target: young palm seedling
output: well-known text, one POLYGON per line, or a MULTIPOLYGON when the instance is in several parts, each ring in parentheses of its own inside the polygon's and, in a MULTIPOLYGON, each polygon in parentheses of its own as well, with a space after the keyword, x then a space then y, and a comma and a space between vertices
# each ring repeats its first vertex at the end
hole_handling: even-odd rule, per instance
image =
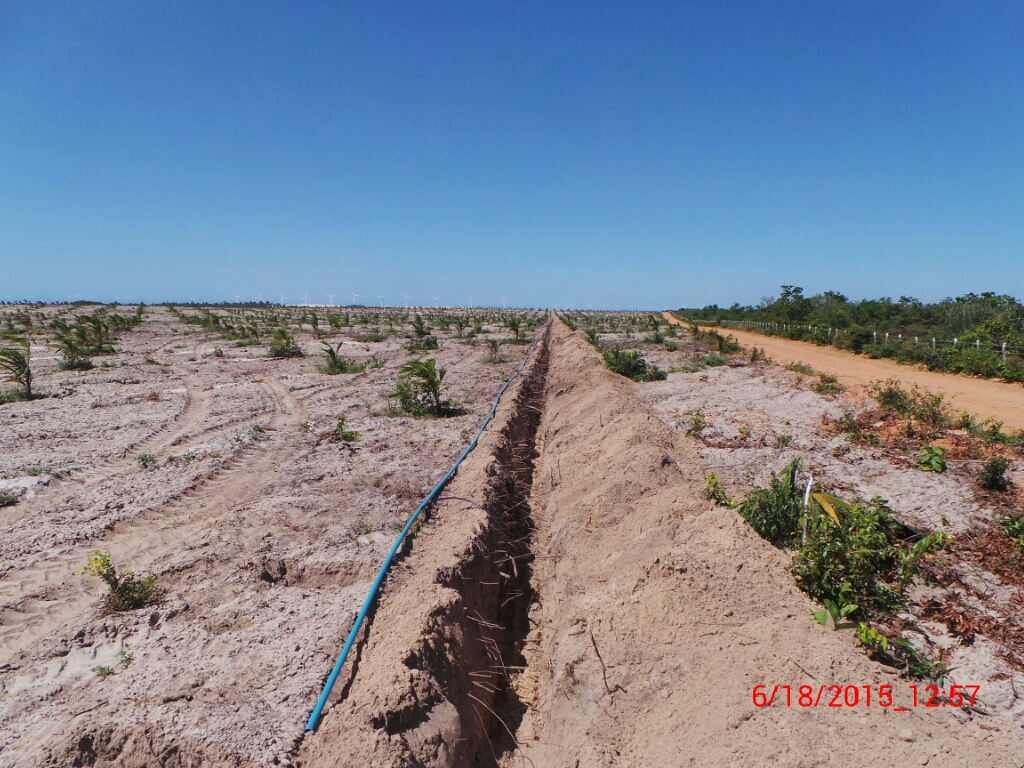
POLYGON ((85 354, 81 342, 75 334, 69 330, 64 332, 58 332, 50 346, 60 352, 62 356, 61 368, 65 370, 90 370, 93 366, 91 361, 85 354))
POLYGON ((451 415, 457 411, 446 400, 442 399, 442 385, 447 369, 437 367, 435 359, 431 358, 425 361, 409 361, 400 370, 396 390, 392 395, 398 399, 402 411, 414 416, 430 415, 437 416, 451 415))
POLYGON ((18 340, 18 346, 0 348, 0 368, 7 376, 6 381, 16 383, 22 386, 24 398, 29 400, 33 398, 32 387, 32 374, 30 362, 30 346, 28 340, 18 340))
POLYGON ((272 341, 269 350, 269 357, 286 358, 302 357, 304 353, 295 341, 292 333, 286 326, 282 326, 273 332, 272 341))
POLYGON ((520 318, 514 316, 506 319, 505 323, 506 327, 513 333, 513 343, 518 343, 522 340, 521 335, 521 322, 520 318))
POLYGON ((617 348, 604 351, 602 355, 607 368, 614 372, 639 382, 646 382, 667 379, 667 373, 656 366, 649 365, 639 351, 627 352, 617 348))
POLYGON ((506 362, 506 360, 500 356, 500 349, 504 342, 504 340, 496 339, 488 339, 486 341, 489 350, 488 355, 484 358, 484 362, 491 363, 499 363, 506 362))
POLYGON ((361 372, 366 366, 347 361, 340 356, 340 350, 343 342, 338 342, 337 346, 333 346, 327 342, 321 340, 321 345, 324 347, 321 352, 324 357, 325 363, 318 369, 323 373, 331 375, 361 372))

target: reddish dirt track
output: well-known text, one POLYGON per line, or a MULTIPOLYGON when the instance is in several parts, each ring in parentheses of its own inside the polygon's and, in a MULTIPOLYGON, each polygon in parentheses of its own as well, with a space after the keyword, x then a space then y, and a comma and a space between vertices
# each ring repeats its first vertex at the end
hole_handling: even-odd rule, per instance
MULTIPOLYGON (((1007 429, 1024 429, 1024 389, 1021 385, 928 371, 917 367, 900 365, 891 360, 870 358, 827 347, 820 347, 813 344, 729 329, 743 346, 763 349, 768 356, 781 364, 801 362, 811 366, 817 371, 837 375, 842 384, 850 388, 864 387, 871 382, 893 378, 898 379, 905 385, 915 385, 936 392, 944 392, 949 403, 958 410, 965 410, 980 418, 993 417, 1002 422, 1007 429)), ((683 324, 667 311, 664 317, 677 324, 683 324)))

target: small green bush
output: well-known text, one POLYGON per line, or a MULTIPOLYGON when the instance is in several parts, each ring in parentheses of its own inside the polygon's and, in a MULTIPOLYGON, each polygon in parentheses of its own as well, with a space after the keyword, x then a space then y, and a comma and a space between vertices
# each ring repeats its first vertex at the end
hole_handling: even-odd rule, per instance
POLYGON ((411 340, 404 345, 407 350, 412 351, 425 351, 438 349, 438 338, 432 335, 422 337, 411 340))
POLYGON ((105 614, 135 610, 146 606, 159 598, 159 591, 156 585, 156 577, 151 575, 141 578, 137 578, 131 568, 126 566, 118 573, 116 567, 112 564, 110 554, 101 550, 93 550, 93 557, 85 567, 75 575, 86 575, 101 579, 107 586, 108 590, 103 602, 103 610, 105 614))
POLYGON ((918 457, 918 464, 922 470, 940 473, 945 472, 947 468, 947 464, 945 456, 946 451, 943 448, 926 444, 922 449, 918 457))
POLYGON ((1006 517, 1001 519, 1000 522, 1006 534, 1022 549, 1024 549, 1024 516, 1020 517, 1006 517))
POLYGON ((706 355, 694 355, 694 362, 709 367, 716 367, 726 365, 728 362, 728 358, 717 353, 710 353, 706 355))
POLYGON ((883 610, 892 608, 898 601, 898 595, 878 577, 892 570, 896 563, 896 553, 893 544, 897 526, 891 519, 889 509, 881 499, 875 499, 868 503, 845 505, 840 525, 830 516, 813 507, 808 512, 806 539, 794 558, 791 569, 799 587, 814 599, 853 602, 864 608, 883 610))
POLYGON ((486 342, 489 350, 488 355, 484 358, 484 362, 497 364, 496 363, 506 362, 506 360, 501 357, 500 350, 504 340, 498 339, 488 339, 486 342))
POLYGON ((950 418, 942 393, 928 393, 916 387, 909 391, 902 388, 898 380, 890 379, 885 382, 874 382, 868 386, 869 393, 879 404, 882 410, 906 418, 913 419, 928 427, 939 428, 948 425, 950 418))
POLYGON ((0 494, 0 508, 12 506, 16 504, 20 501, 20 497, 16 495, 10 494, 0 494))
POLYGON ((344 442, 359 442, 361 438, 360 432, 346 429, 346 419, 344 415, 339 414, 337 417, 337 424, 335 430, 338 439, 344 442))
POLYGON ((442 387, 447 369, 437 367, 435 359, 431 358, 425 361, 411 361, 401 367, 395 390, 386 396, 397 400, 400 410, 414 417, 435 416, 452 416, 464 413, 463 409, 454 406, 442 396, 442 387))
POLYGON ((844 387, 838 383, 838 379, 836 376, 823 373, 819 373, 819 381, 815 383, 814 387, 815 391, 822 395, 833 396, 839 395, 844 391, 844 387))
POLYGON ((780 474, 773 473, 768 487, 752 491, 745 500, 738 505, 737 511, 754 529, 761 536, 779 548, 786 548, 794 545, 799 536, 802 513, 802 497, 796 485, 796 475, 801 464, 798 457, 784 468, 780 474))
POLYGON ((999 456, 994 456, 984 463, 979 474, 979 479, 982 487, 986 490, 998 492, 1007 492, 1009 485, 1009 480, 1007 473, 1010 463, 1006 458, 999 456))

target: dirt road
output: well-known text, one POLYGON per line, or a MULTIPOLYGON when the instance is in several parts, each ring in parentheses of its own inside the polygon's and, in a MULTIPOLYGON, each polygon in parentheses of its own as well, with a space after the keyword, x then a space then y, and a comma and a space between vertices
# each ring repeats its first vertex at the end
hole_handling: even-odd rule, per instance
MULTIPOLYGON (((729 329, 743 346, 762 348, 769 357, 782 364, 800 362, 810 365, 817 371, 837 375, 841 383, 848 387, 863 387, 873 381, 895 378, 907 385, 915 385, 936 392, 944 392, 954 408, 967 411, 979 418, 995 417, 1009 429, 1024 429, 1024 387, 992 380, 963 377, 958 375, 932 372, 917 367, 900 365, 891 360, 870 358, 827 347, 820 347, 813 344, 729 329)), ((669 312, 664 312, 666 319, 678 325, 684 325, 669 312)))

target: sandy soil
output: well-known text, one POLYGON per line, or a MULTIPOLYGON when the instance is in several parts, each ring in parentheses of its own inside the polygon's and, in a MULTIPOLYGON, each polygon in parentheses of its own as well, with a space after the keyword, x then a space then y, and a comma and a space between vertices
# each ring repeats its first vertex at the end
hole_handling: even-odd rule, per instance
MULTIPOLYGON (((969 462, 958 463, 946 474, 923 472, 911 462, 900 461, 882 449, 855 445, 823 424, 823 420, 869 407, 856 392, 828 398, 809 390, 807 378, 781 368, 766 365, 714 367, 694 373, 673 373, 666 382, 655 382, 640 388, 641 396, 663 423, 682 434, 690 428, 692 413, 701 408, 709 424, 700 434, 699 451, 707 471, 717 473, 733 498, 742 498, 750 488, 767 486, 771 474, 801 456, 803 468, 820 482, 849 498, 885 498, 899 521, 925 531, 943 531, 960 537, 1005 514, 1004 508, 992 506, 976 489, 975 466, 969 462)), ((921 632, 908 631, 907 636, 932 658, 943 652, 954 670, 949 677, 953 683, 983 685, 978 707, 989 716, 1003 718, 1008 724, 1019 726, 1024 716, 1024 671, 1005 658, 999 644, 981 635, 969 644, 958 642, 942 624, 919 615, 921 632)), ((972 568, 965 575, 987 599, 974 606, 1000 622, 1021 625, 1018 605, 1024 601, 1024 592, 983 568, 972 568)), ((920 586, 911 591, 911 605, 932 597, 946 602, 951 596, 948 590, 920 586)), ((1014 462, 1018 476, 1024 477, 1024 462, 1014 462)))
POLYGON ((893 685, 898 704, 910 705, 910 691, 894 672, 867 659, 849 633, 832 632, 808 619, 815 606, 794 587, 786 555, 763 542, 734 512, 710 506, 700 495, 706 470, 699 443, 663 421, 672 396, 692 390, 701 375, 638 386, 609 372, 581 338, 555 323, 540 396, 521 391, 503 414, 507 427, 462 472, 450 492, 481 500, 501 519, 513 543, 509 548, 488 518, 477 510, 441 507, 391 582, 360 653, 355 678, 299 754, 302 765, 438 766, 457 765, 557 766, 742 765, 1019 765, 1024 756, 1013 722, 950 710, 844 709, 752 706, 754 685, 893 685), (516 455, 535 457, 528 472, 516 474, 516 455), (528 498, 501 493, 530 481, 528 498), (531 443, 528 416, 543 411, 531 443), (508 550, 520 571, 512 574, 508 550), (530 613, 519 615, 525 596, 530 613))
POLYGON ((0 510, 0 765, 278 765, 292 762, 307 714, 395 530, 466 444, 496 392, 528 347, 504 346, 505 365, 482 364, 485 351, 440 334, 441 349, 430 354, 448 369, 448 393, 471 411, 457 418, 420 420, 380 416, 400 365, 410 357, 398 336, 379 343, 345 343, 342 354, 358 360, 375 356, 385 364, 356 375, 325 376, 316 371, 318 342, 303 334, 306 359, 269 360, 263 347, 238 347, 183 326, 162 308, 151 308, 143 325, 120 340, 121 354, 101 359, 115 366, 79 373, 51 372, 44 361, 37 372, 37 389, 61 396, 0 407, 0 481, 23 495, 21 503, 0 510), (155 575, 166 597, 152 608, 104 617, 98 612, 99 582, 76 574, 96 547, 108 550, 117 564, 155 575), (340 412, 362 440, 353 444, 321 440, 340 412), (148 452, 156 464, 145 470, 136 459, 148 452), (103 679, 92 669, 111 666, 117 672, 103 679), (120 663, 122 650, 134 656, 129 666, 120 663))
MULTIPOLYGON (((593 348, 557 321, 503 401, 492 427, 402 551, 316 732, 302 735, 304 722, 399 524, 462 449, 526 347, 505 347, 506 365, 483 364, 484 350, 438 333, 452 394, 473 412, 451 419, 414 420, 383 415, 382 394, 408 356, 397 337, 378 343, 345 342, 344 355, 385 361, 361 374, 331 377, 315 372, 316 359, 270 360, 256 347, 234 347, 183 326, 160 307, 123 340, 114 366, 85 373, 38 372, 39 387, 63 396, 0 407, 0 483, 23 500, 0 511, 0 766, 417 766, 948 765, 1021 766, 1024 677, 986 628, 969 647, 949 635, 942 623, 922 621, 914 643, 949 651, 955 682, 984 685, 974 710, 912 708, 908 682, 865 656, 850 632, 833 632, 809 620, 815 605, 794 586, 787 555, 762 541, 736 513, 702 499, 706 474, 713 469, 736 497, 801 453, 810 471, 849 495, 885 495, 905 522, 965 536, 1000 512, 972 491, 966 464, 943 475, 923 473, 881 450, 849 445, 821 419, 865 407, 858 393, 821 397, 796 373, 736 358, 722 367, 693 369, 695 345, 679 338, 674 351, 626 338, 655 364, 693 371, 638 385, 608 371, 593 348), (105 617, 98 611, 99 584, 74 574, 98 546, 157 580, 167 594, 158 606, 105 617), (757 685, 892 685, 899 711, 878 708, 754 707, 751 691, 757 685), (340 412, 362 440, 351 444, 323 439, 340 412), (698 407, 710 422, 697 440, 686 431, 698 407), (147 470, 136 459, 145 452, 158 460, 147 470), (93 671, 101 664, 116 670, 103 679, 93 671)), ((1020 590, 983 568, 974 568, 960 597, 999 626, 1019 621, 1020 590)), ((950 597, 955 587, 922 589, 913 598, 950 597)))
MULTIPOLYGON (((909 386, 914 385, 934 391, 944 392, 949 402, 959 410, 965 410, 980 418, 995 417, 1010 429, 1024 429, 1024 387, 992 380, 967 377, 928 371, 915 366, 904 366, 887 359, 873 359, 844 351, 803 342, 728 329, 744 346, 762 348, 768 356, 780 364, 803 362, 818 371, 837 375, 842 385, 862 388, 872 382, 895 378, 909 386)), ((665 318, 676 325, 684 325, 669 312, 664 312, 665 318)))

